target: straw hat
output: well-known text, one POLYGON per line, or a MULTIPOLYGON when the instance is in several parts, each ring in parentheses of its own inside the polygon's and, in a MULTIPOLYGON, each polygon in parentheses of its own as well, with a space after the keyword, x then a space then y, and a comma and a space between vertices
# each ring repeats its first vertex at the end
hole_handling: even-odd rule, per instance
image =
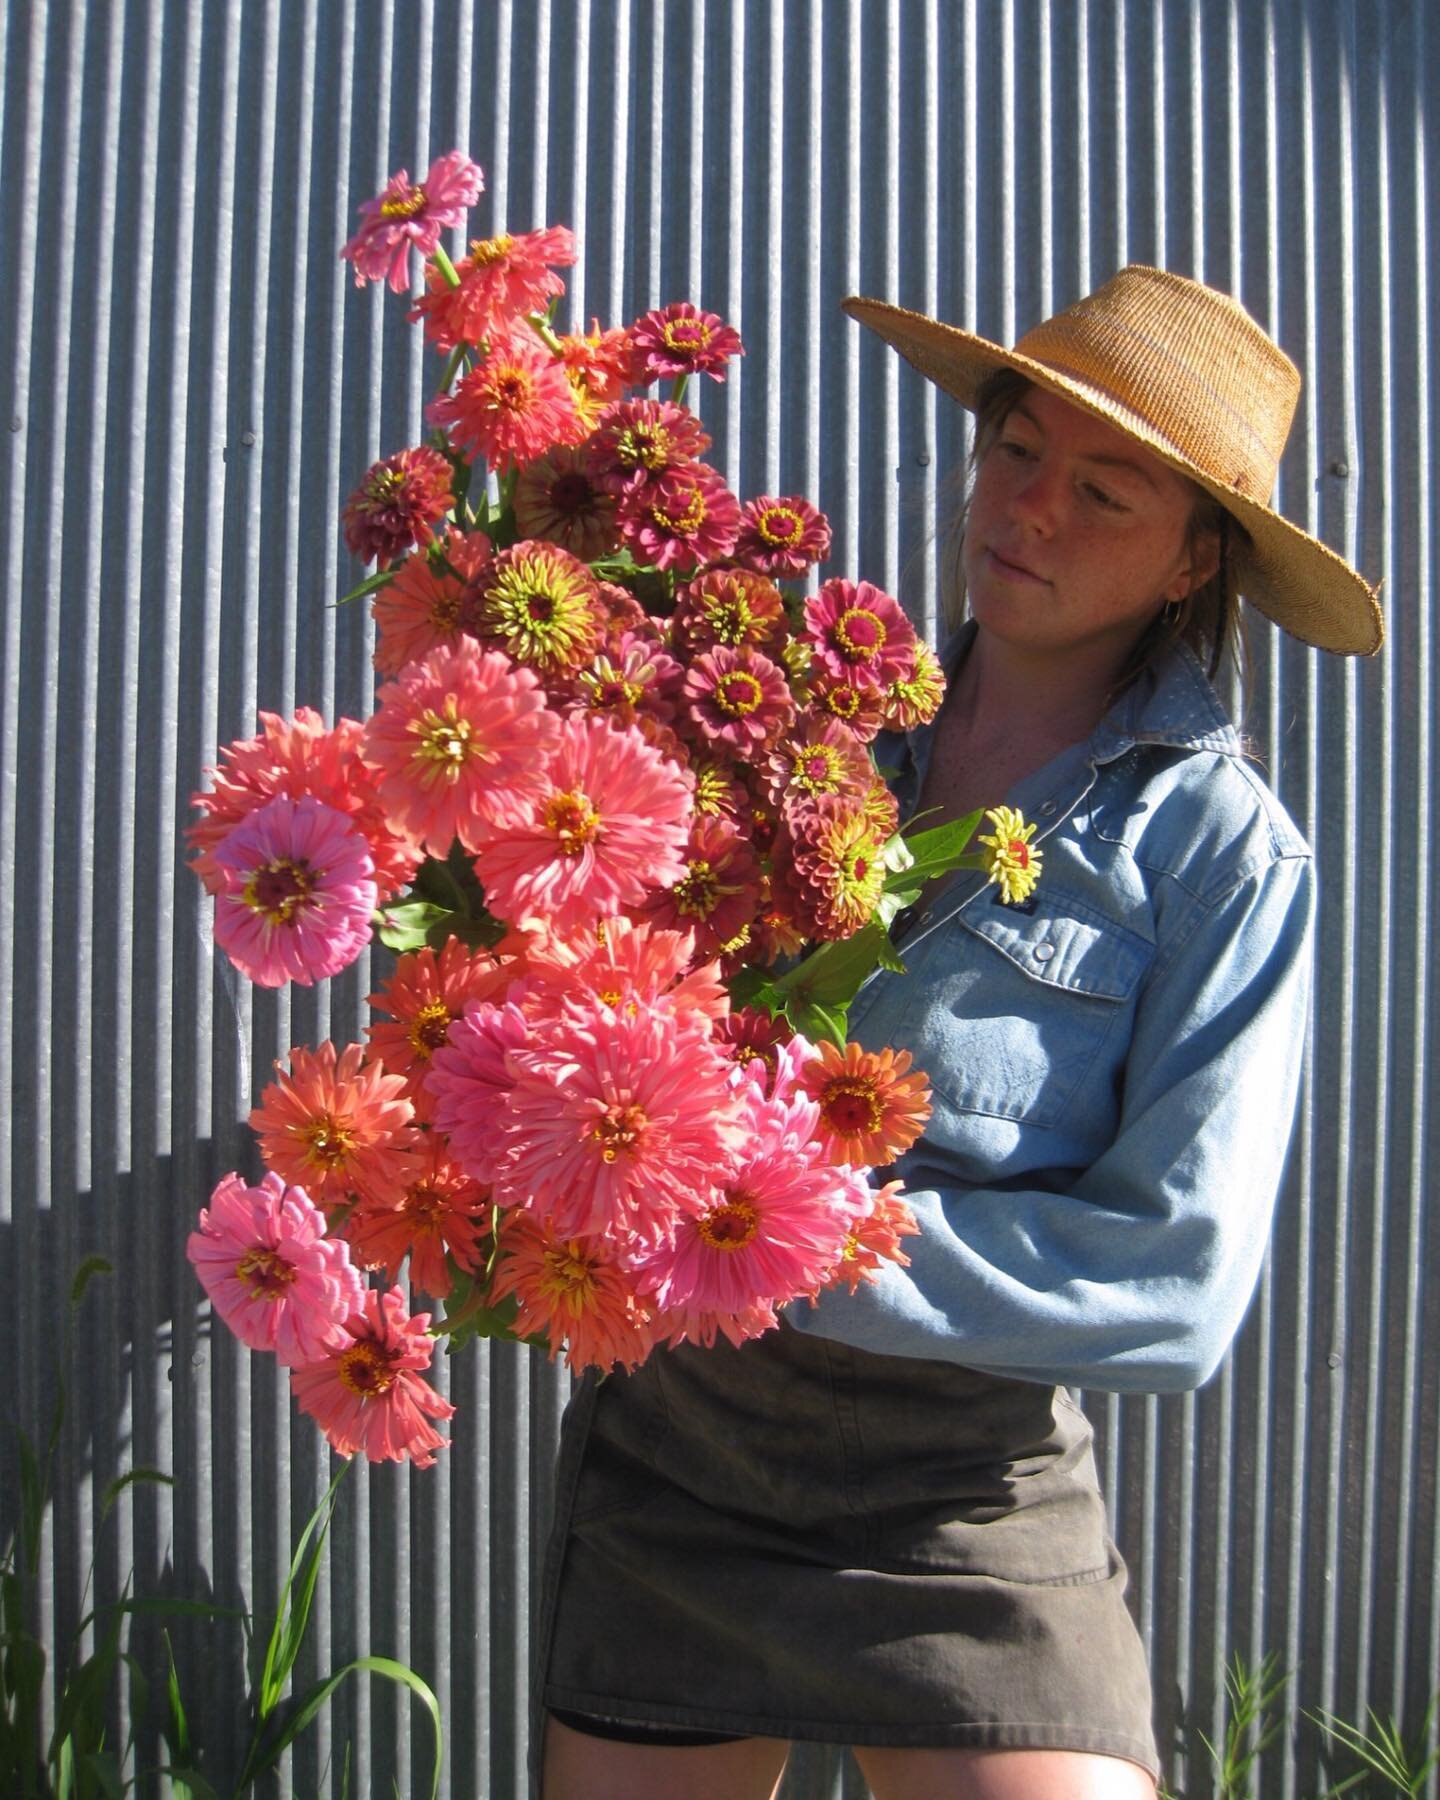
POLYGON ((973 411, 985 379, 1004 366, 1116 426, 1209 493, 1244 526, 1251 543, 1234 551, 1238 587, 1252 603, 1296 638, 1333 652, 1374 654, 1384 638, 1377 593, 1329 547, 1295 527, 1268 505, 1300 389, 1299 371, 1236 300, 1184 277, 1131 264, 1086 298, 1032 329, 1010 350, 963 330, 878 300, 856 297, 844 301, 845 312, 878 333, 926 376, 973 411))

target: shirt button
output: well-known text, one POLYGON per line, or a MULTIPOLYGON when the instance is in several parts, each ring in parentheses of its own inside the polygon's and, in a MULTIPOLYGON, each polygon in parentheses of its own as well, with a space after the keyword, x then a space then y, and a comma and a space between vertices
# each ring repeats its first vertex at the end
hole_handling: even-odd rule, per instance
POLYGON ((1048 799, 1039 806, 1039 811, 1043 817, 1053 815, 1056 810, 1056 802, 1052 799, 1048 799))
POLYGON ((1048 941, 1044 941, 1035 946, 1033 954, 1036 960, 1047 963, 1055 953, 1055 945, 1048 941))

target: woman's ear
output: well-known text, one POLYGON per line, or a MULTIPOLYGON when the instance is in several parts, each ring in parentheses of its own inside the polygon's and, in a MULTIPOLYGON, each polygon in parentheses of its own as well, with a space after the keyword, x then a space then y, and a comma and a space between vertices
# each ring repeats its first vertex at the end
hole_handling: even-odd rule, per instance
POLYGON ((1181 562, 1163 597, 1167 603, 1181 600, 1205 586, 1218 572, 1220 565, 1220 533, 1213 529, 1201 529, 1191 532, 1188 536, 1181 562))

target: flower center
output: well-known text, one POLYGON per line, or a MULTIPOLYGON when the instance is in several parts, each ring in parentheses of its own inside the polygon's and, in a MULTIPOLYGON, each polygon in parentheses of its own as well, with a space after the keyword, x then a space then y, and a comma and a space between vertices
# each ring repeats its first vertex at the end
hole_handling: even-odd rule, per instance
POLYGON ((436 1050, 445 1044, 452 1015, 444 1003, 437 1000, 426 1003, 416 1014, 409 1025, 408 1040, 416 1056, 421 1060, 428 1061, 436 1050))
POLYGON ((1023 841, 1013 838, 1008 844, 1008 853, 1020 869, 1024 870, 1029 868, 1031 855, 1029 846, 1023 841))
POLYGON ((544 819, 545 828, 555 834, 561 853, 568 857, 576 856, 596 837, 600 823, 600 817, 584 793, 568 792, 554 795, 546 807, 544 819))
POLYGON ((643 1110, 637 1105, 621 1105, 617 1103, 609 1106, 591 1124, 589 1136, 599 1146, 602 1160, 607 1163, 613 1163, 623 1154, 628 1157, 634 1154, 647 1120, 643 1110))
POLYGON ((401 496, 406 486, 406 476, 403 471, 391 468, 381 467, 373 472, 366 484, 365 499, 372 508, 385 508, 401 496))
POLYGON ((800 539, 803 532, 803 522, 798 514, 789 508, 774 507, 765 509, 758 521, 758 533, 766 543, 779 547, 794 546, 800 539))
POLYGON ((759 1210, 741 1194, 735 1193, 711 1208, 698 1220, 697 1227, 701 1239, 711 1249, 732 1253, 744 1248, 753 1240, 759 1229, 759 1210))
POLYGON ((712 602, 705 610, 706 622, 718 642, 731 646, 742 644, 750 637, 756 622, 753 611, 743 597, 732 600, 712 602))
POLYGON ((235 1278, 247 1287, 252 1297, 279 1301, 284 1297, 287 1289, 297 1278, 297 1272, 293 1265, 275 1250, 262 1246, 255 1246, 242 1257, 235 1267, 235 1278))
POLYGON ((851 608, 841 615, 834 627, 835 640, 844 655, 851 660, 870 660, 882 650, 886 641, 886 632, 883 622, 874 614, 862 608, 851 608))
POLYGON ((706 348, 710 342, 711 332, 701 321, 690 319, 668 321, 663 328, 662 335, 667 347, 685 354, 693 354, 706 348))
POLYGON ((417 1220, 421 1226, 432 1231, 439 1231, 447 1205, 447 1194, 425 1182, 406 1189, 403 1208, 408 1216, 417 1220))
POLYGON ((404 219, 413 217, 425 208, 427 198, 423 186, 416 184, 401 192, 383 199, 379 208, 381 216, 388 219, 404 219))
POLYGON ((685 915, 703 919, 708 917, 718 904, 721 896, 720 883, 709 862, 701 858, 688 863, 686 875, 670 889, 672 899, 678 911, 685 915))
POLYGON ((485 240, 472 240, 470 244, 470 261, 477 268, 487 267, 503 261, 509 254, 513 241, 512 235, 502 234, 485 240))
POLYGON ((314 884, 314 878, 306 863, 277 858, 257 868, 246 883, 242 896, 245 903, 255 911, 263 914, 274 924, 289 924, 297 910, 306 904, 314 884))
POLYGON ((873 1082, 863 1078, 841 1078, 833 1080, 826 1085, 821 1102, 821 1111, 831 1128, 842 1135, 877 1131, 883 1122, 883 1111, 873 1082))
POLYGON ((676 536, 683 537, 693 535, 705 521, 706 509, 703 496, 698 488, 691 488, 688 503, 680 512, 670 513, 657 506, 651 508, 651 516, 657 525, 676 536))
POLYGON ((429 708, 410 727, 419 739, 415 756, 432 770, 452 780, 458 775, 468 758, 475 754, 478 748, 472 741, 472 726, 468 720, 454 716, 444 716, 429 708))
POLYGON ((528 371, 511 367, 497 372, 490 389, 495 409, 515 414, 527 415, 533 408, 534 398, 534 381, 528 371))
POLYGON ((822 705, 834 716, 843 721, 853 720, 861 710, 861 697, 858 690, 847 684, 839 684, 826 690, 822 697, 822 705))
POLYGON ((759 681, 746 671, 733 671, 725 674, 716 682, 715 693, 716 703, 720 710, 733 718, 744 717, 758 709, 763 699, 763 690, 759 681))
POLYGON ((548 495, 550 504, 555 511, 565 517, 578 518, 595 509, 597 497, 596 491, 586 475, 579 471, 569 471, 560 475, 550 484, 548 495))
POLYGON ((384 1352, 374 1343, 359 1341, 338 1358, 338 1372, 340 1380, 350 1391, 363 1399, 376 1397, 386 1392, 394 1383, 396 1374, 384 1352))
POLYGON ((579 1312, 592 1302, 595 1284, 594 1265, 572 1245, 566 1244, 545 1250, 542 1257, 544 1271, 543 1284, 546 1291, 565 1302, 572 1312, 579 1312))
POLYGON ((354 1134, 331 1114, 322 1112, 303 1129, 302 1140, 307 1146, 310 1160, 330 1170, 337 1169, 345 1163, 356 1147, 354 1134))
POLYGON ((615 441, 615 456, 622 466, 646 468, 652 470, 666 466, 670 456, 670 434, 666 429, 636 424, 622 431, 615 441))
POLYGON ((838 787, 838 755, 827 746, 817 746, 808 750, 800 757, 793 771, 793 784, 805 792, 813 794, 832 792, 838 787))

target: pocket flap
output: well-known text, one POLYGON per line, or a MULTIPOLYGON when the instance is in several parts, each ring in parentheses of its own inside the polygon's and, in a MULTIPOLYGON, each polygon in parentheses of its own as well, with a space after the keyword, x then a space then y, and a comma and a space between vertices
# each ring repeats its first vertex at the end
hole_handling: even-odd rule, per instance
POLYGON ((1118 923, 1100 918, 1052 893, 1030 913, 988 904, 979 896, 956 916, 967 929, 994 945, 1026 975, 1037 981, 1075 993, 1111 1001, 1124 1001, 1130 997, 1153 956, 1153 945, 1118 923))

